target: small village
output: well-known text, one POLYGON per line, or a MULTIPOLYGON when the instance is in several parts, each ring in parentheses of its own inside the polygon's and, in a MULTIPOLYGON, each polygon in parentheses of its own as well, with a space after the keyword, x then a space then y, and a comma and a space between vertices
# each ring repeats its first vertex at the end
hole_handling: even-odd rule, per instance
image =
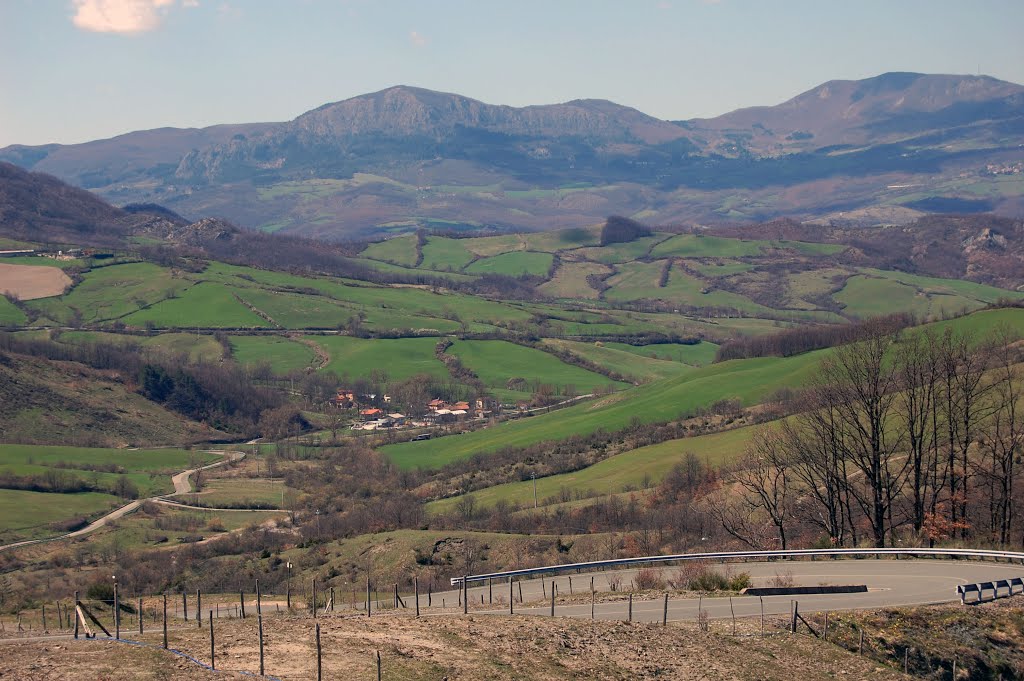
MULTIPOLYGON (((497 400, 487 397, 480 397, 470 401, 449 402, 436 397, 424 405, 423 413, 415 416, 407 415, 397 411, 389 411, 387 407, 393 403, 390 395, 382 395, 380 401, 375 394, 360 395, 349 389, 338 389, 336 396, 329 401, 334 408, 352 410, 357 412, 355 421, 350 429, 357 431, 424 428, 447 426, 471 420, 482 420, 502 414, 502 407, 497 400), (381 402, 383 406, 372 406, 376 402, 381 402)), ((518 414, 525 410, 525 405, 515 407, 514 412, 518 414)), ((429 439, 429 434, 424 434, 420 439, 429 439)))

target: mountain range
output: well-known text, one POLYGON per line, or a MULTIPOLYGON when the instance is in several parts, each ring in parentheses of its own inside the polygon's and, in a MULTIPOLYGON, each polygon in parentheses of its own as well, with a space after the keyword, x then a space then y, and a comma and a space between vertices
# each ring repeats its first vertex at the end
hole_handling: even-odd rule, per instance
POLYGON ((71 145, 10 146, 0 150, 0 159, 83 187, 116 204, 158 203, 186 216, 214 215, 251 228, 341 240, 417 228, 450 229, 538 230, 592 224, 615 212, 653 223, 743 223, 784 216, 842 224, 906 223, 930 212, 992 212, 1013 217, 1024 215, 1024 87, 989 77, 890 73, 860 81, 830 81, 777 106, 745 108, 711 119, 664 121, 607 100, 585 100, 521 108, 491 105, 458 95, 401 86, 319 107, 290 121, 134 132, 110 139, 71 145))

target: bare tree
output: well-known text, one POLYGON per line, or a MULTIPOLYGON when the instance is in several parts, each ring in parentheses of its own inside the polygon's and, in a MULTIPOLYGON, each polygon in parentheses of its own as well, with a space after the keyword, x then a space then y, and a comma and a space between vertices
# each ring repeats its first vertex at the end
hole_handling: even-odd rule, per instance
POLYGON ((749 508, 763 510, 778 534, 780 548, 784 550, 788 547, 786 529, 792 515, 792 500, 795 493, 791 479, 790 462, 783 437, 769 428, 763 428, 755 433, 753 444, 732 479, 742 490, 741 498, 749 508))

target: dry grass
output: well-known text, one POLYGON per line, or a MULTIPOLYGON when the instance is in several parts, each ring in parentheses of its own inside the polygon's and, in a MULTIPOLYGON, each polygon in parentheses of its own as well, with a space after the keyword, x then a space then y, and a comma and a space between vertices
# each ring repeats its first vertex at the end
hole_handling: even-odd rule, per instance
MULTIPOLYGON (((841 675, 847 678, 899 678, 895 672, 832 646, 801 636, 733 637, 717 631, 701 632, 691 625, 666 627, 618 622, 591 622, 558 618, 478 616, 431 616, 417 620, 408 616, 348 617, 320 618, 325 678, 375 678, 375 652, 381 652, 384 679, 526 679, 547 680, 569 678, 608 679, 826 679, 841 675)), ((193 665, 162 651, 95 641, 5 644, 0 659, 0 679, 100 678, 114 680, 144 678, 204 678, 193 665)), ((308 618, 267 617, 264 621, 266 673, 281 679, 315 679, 314 621, 308 618)), ((259 668, 255 618, 216 621, 218 670, 254 672, 259 668)), ((209 642, 207 629, 183 628, 171 631, 170 646, 208 662, 209 642)), ((160 637, 147 634, 142 640, 158 645, 160 637)))

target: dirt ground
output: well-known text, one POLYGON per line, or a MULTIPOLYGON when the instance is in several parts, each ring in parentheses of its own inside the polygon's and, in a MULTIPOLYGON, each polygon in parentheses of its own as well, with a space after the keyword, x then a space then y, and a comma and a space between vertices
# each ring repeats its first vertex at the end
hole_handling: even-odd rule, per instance
MULTIPOLYGON (((746 679, 755 680, 905 678, 894 670, 806 636, 779 633, 782 622, 772 622, 773 633, 763 639, 755 635, 755 623, 746 623, 735 638, 722 623, 712 623, 712 632, 700 632, 695 624, 658 626, 620 622, 595 622, 543 617, 433 616, 416 619, 407 615, 385 615, 372 617, 338 616, 320 617, 324 672, 326 679, 376 679, 376 653, 381 655, 382 679, 508 679, 552 680, 557 679, 746 679)), ((197 679, 214 677, 196 663, 159 649, 160 635, 148 633, 140 639, 154 648, 107 641, 36 641, 0 644, 0 678, 36 681, 71 678, 117 681, 132 679, 197 679)), ((284 680, 316 678, 315 621, 308 617, 269 616, 264 619, 266 675, 284 680)), ((257 620, 251 616, 245 620, 215 620, 217 668, 225 679, 258 672, 257 620)), ((209 664, 209 629, 177 628, 170 632, 170 646, 209 664)))
POLYGON ((71 279, 60 269, 56 267, 6 264, 0 263, 0 293, 11 293, 23 301, 54 296, 62 294, 71 283, 71 279))

